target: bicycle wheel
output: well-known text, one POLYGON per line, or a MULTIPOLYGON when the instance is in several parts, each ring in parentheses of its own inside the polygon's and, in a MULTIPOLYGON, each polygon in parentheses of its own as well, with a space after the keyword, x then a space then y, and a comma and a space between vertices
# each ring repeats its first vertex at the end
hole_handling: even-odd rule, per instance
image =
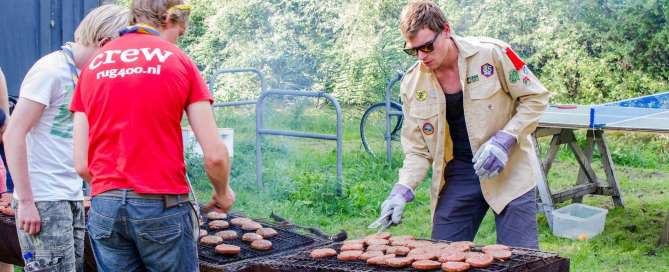
MULTIPOLYGON (((370 106, 365 112, 362 117, 360 125, 360 134, 363 146, 366 152, 376 156, 386 155, 386 147, 385 137, 386 125, 386 112, 385 103, 381 102, 370 106)), ((403 120, 403 116, 390 116, 391 126, 391 146, 393 150, 399 148, 399 133, 403 120)), ((393 111, 401 111, 402 109, 401 105, 391 101, 391 107, 393 111)))

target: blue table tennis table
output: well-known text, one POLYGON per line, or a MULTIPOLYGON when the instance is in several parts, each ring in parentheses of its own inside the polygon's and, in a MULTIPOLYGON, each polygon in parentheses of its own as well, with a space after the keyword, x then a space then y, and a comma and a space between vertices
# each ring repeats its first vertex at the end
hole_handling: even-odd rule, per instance
POLYGON ((669 92, 657 94, 597 105, 551 105, 539 120, 539 125, 533 138, 540 164, 541 179, 537 183, 537 189, 539 193, 541 210, 546 214, 549 224, 552 229, 552 212, 555 204, 571 199, 575 202, 580 202, 584 196, 589 194, 611 196, 615 206, 624 208, 624 202, 617 182, 615 170, 610 151, 606 143, 605 132, 610 130, 640 132, 669 133, 669 92), (551 193, 547 179, 548 173, 561 145, 567 145, 575 156, 580 168, 576 184, 572 187, 557 193, 551 193), (596 175, 592 167, 593 150, 599 149, 603 169, 606 177, 601 179, 596 175), (545 159, 543 159, 537 143, 537 138, 552 136, 545 159), (577 143, 574 130, 587 129, 587 143, 584 151, 577 143))

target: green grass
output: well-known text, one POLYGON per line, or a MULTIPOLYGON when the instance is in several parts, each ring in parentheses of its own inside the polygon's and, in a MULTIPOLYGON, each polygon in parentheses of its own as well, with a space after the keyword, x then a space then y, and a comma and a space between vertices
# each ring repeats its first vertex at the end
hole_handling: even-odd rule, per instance
MULTIPOLYGON (((335 196, 335 145, 333 141, 321 141, 270 136, 266 137, 263 146, 264 179, 265 190, 259 190, 255 183, 255 120, 251 109, 238 108, 222 110, 216 113, 221 127, 235 128, 235 144, 232 177, 232 184, 237 194, 237 201, 233 210, 257 218, 268 218, 272 211, 299 225, 317 227, 330 234, 346 229, 350 237, 360 237, 370 233, 366 226, 377 218, 380 205, 395 182, 402 158, 398 149, 393 154, 392 163, 388 164, 382 159, 370 157, 362 151, 358 133, 360 111, 347 109, 344 124, 344 192, 342 196, 335 196)), ((642 134, 610 134, 608 139, 616 166, 617 174, 624 198, 626 208, 614 208, 610 197, 587 196, 583 203, 609 209, 604 232, 588 241, 574 241, 553 236, 543 215, 538 215, 540 245, 542 250, 555 252, 570 258, 572 271, 669 271, 669 249, 655 247, 666 214, 669 210, 669 139, 665 136, 642 134)), ((326 106, 317 109, 304 104, 292 107, 299 110, 283 110, 280 106, 269 107, 266 123, 267 127, 325 133, 334 133, 333 110, 326 106)), ((391 233, 430 237, 431 228, 428 189, 429 179, 417 189, 417 197, 406 209, 403 224, 390 229, 391 233)), ((567 150, 560 150, 548 180, 554 193, 576 181, 577 165, 567 150)), ((194 178, 198 198, 202 201, 209 198, 211 190, 198 158, 190 157, 189 172, 194 178)), ((482 244, 495 243, 494 218, 490 211, 479 229, 476 242, 482 244)), ((595 165, 598 176, 604 176, 598 161, 595 165)), ((547 138, 540 142, 545 147, 547 138)), ((578 138, 583 141, 583 135, 579 133, 578 138)))

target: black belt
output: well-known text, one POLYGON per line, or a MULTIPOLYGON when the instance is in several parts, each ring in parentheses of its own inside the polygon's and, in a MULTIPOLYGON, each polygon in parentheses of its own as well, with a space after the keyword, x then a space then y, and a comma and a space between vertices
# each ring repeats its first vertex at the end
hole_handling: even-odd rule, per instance
POLYGON ((114 189, 102 193, 97 196, 107 197, 130 198, 139 199, 162 200, 164 203, 166 208, 170 208, 178 205, 181 203, 188 202, 191 200, 188 194, 143 194, 137 193, 131 190, 125 189, 114 189))

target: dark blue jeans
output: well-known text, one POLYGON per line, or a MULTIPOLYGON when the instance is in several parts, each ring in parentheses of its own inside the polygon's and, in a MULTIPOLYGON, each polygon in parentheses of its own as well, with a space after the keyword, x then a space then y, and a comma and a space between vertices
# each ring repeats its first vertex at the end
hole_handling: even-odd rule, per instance
POLYGON ((92 198, 92 202, 87 225, 95 258, 99 271, 199 271, 197 247, 193 232, 192 208, 190 202, 185 202, 170 208, 166 208, 162 200, 121 197, 100 195, 92 198))
MULTIPOLYGON (((446 171, 446 185, 441 192, 435 211, 431 238, 436 239, 454 241, 472 241, 475 236, 482 221, 489 208, 482 194, 479 178, 475 173, 470 161, 451 160, 448 165, 446 171)), ((511 201, 500 214, 495 214, 497 243, 517 247, 538 248, 537 225, 536 215, 537 207, 534 190, 531 190, 523 195, 511 201)))

